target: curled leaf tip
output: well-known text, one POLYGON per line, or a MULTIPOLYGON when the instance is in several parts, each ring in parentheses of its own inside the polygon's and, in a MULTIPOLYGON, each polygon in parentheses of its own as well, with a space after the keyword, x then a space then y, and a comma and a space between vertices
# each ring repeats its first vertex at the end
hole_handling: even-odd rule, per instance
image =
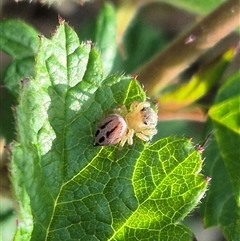
POLYGON ((212 178, 208 176, 206 178, 207 183, 208 182, 210 182, 212 178))
POLYGON ((90 40, 87 40, 86 43, 87 44, 91 46, 92 48, 96 45, 90 40))
POLYGON ((206 149, 204 147, 199 144, 196 144, 195 147, 200 153, 204 153, 202 152, 206 149))
POLYGON ((65 21, 65 19, 59 15, 58 16, 59 24, 66 22, 65 21))
POLYGON ((132 76, 135 80, 136 78, 137 80, 138 76, 137 74, 133 74, 132 76))

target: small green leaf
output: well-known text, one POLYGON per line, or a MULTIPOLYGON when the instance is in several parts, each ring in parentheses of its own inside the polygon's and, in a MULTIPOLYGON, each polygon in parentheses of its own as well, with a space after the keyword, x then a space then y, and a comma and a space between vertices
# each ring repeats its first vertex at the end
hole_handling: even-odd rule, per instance
POLYGON ((181 84, 175 88, 171 91, 162 94, 159 100, 162 105, 177 109, 187 106, 193 103, 197 100, 204 96, 216 83, 220 78, 235 55, 235 48, 231 48, 222 55, 222 56, 218 58, 210 64, 209 63, 203 67, 193 76, 189 82, 181 84))
POLYGON ((12 62, 8 67, 6 70, 4 77, 4 83, 6 87, 10 90, 15 97, 18 97, 19 91, 20 80, 24 79, 25 78, 29 78, 34 76, 34 59, 33 57, 29 57, 19 60, 17 59, 12 62))
POLYGON ((174 0, 170 0, 166 1, 168 4, 172 4, 174 6, 182 8, 187 10, 191 12, 194 12, 200 14, 207 14, 219 5, 225 1, 223 0, 216 0, 212 1, 204 0, 200 1, 188 0, 180 0, 182 1, 174 0))
POLYGON ((34 73, 34 55, 36 54, 39 42, 38 34, 35 29, 21 21, 12 19, 0 21, 0 48, 5 52, 10 55, 15 59, 11 62, 6 71, 4 77, 4 84, 12 93, 16 97, 18 97, 20 84, 20 80, 26 78, 33 77, 34 73))
POLYGON ((98 18, 96 31, 96 35, 95 39, 97 46, 100 50, 103 67, 104 76, 107 76, 111 70, 117 50, 116 27, 117 26, 116 19, 116 14, 114 8, 111 4, 108 3, 104 4, 103 8, 98 18))
POLYGON ((240 142, 240 98, 239 94, 240 88, 240 72, 239 72, 233 76, 226 83, 219 91, 219 96, 215 105, 212 106, 209 111, 209 115, 211 118, 216 129, 216 136, 222 155, 224 161, 227 168, 234 187, 237 195, 240 195, 238 175, 240 174, 240 165, 238 161, 237 161, 240 154, 239 144, 240 142), (229 97, 225 100, 226 96, 221 97, 221 93, 229 90, 230 87, 236 93, 235 95, 233 91, 229 97), (239 90, 237 91, 233 89, 239 90), (235 150, 234 152, 231 150, 235 150))
POLYGON ((103 73, 101 59, 95 47, 88 43, 80 43, 76 34, 67 24, 62 22, 51 40, 42 37, 36 60, 36 78, 23 83, 20 95, 19 105, 16 109, 16 126, 18 139, 14 144, 12 151, 11 169, 15 171, 12 176, 15 193, 20 203, 20 209, 22 220, 17 232, 15 240, 51 240, 165 240, 169 239, 174 240, 189 241, 193 239, 192 232, 179 223, 198 203, 206 191, 207 182, 203 175, 199 173, 202 167, 202 160, 199 152, 194 146, 189 139, 180 137, 169 137, 146 145, 141 139, 134 138, 134 143, 131 147, 126 145, 120 150, 118 146, 102 147, 93 146, 93 137, 97 127, 97 122, 108 112, 118 105, 124 104, 128 108, 135 99, 141 101, 146 99, 145 92, 134 78, 122 75, 113 75, 103 79, 103 73))
POLYGON ((9 19, 7 20, 3 20, 0 24, 0 48, 5 52, 13 57, 17 59, 21 59, 27 57, 33 56, 36 53, 39 41, 37 31, 31 27, 20 20, 9 19))
POLYGON ((214 179, 211 184, 210 189, 205 200, 203 209, 205 226, 220 225, 226 237, 230 240, 238 241, 239 235, 240 211, 240 204, 239 200, 240 192, 239 190, 240 182, 239 178, 240 174, 240 166, 239 161, 240 151, 239 147, 240 139, 240 100, 239 96, 240 90, 240 71, 227 80, 226 82, 219 91, 215 103, 209 110, 209 115, 213 123, 214 130, 216 141, 212 144, 213 150, 211 147, 206 152, 208 160, 209 159, 213 158, 213 162, 209 163, 206 169, 214 179))
POLYGON ((220 103, 213 106, 210 111, 209 114, 214 122, 219 124, 223 126, 230 131, 237 132, 235 133, 240 134, 240 112, 239 108, 240 104, 240 97, 239 95, 231 98, 225 101, 220 103))

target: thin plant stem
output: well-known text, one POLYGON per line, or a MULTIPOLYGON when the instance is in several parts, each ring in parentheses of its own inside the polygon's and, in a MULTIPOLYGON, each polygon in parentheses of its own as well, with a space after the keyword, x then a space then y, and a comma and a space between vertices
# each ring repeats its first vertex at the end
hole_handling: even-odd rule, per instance
POLYGON ((139 76, 138 79, 143 84, 147 91, 149 96, 153 97, 157 97, 158 93, 165 87, 177 76, 199 57, 204 52, 212 47, 238 26, 240 22, 240 0, 228 0, 221 5, 196 25, 184 34, 179 37, 147 63, 139 69, 134 72, 139 76))

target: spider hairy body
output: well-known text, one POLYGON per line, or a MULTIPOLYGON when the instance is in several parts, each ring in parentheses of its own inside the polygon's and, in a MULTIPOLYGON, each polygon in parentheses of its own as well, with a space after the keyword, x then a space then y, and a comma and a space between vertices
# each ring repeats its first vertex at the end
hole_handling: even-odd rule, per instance
POLYGON ((130 110, 128 113, 126 110, 126 106, 122 107, 122 113, 126 113, 124 117, 118 114, 111 114, 100 123, 96 132, 95 136, 94 145, 98 145, 103 146, 116 144, 120 142, 120 147, 123 147, 126 142, 130 145, 134 144, 133 143, 133 138, 134 134, 139 138, 145 141, 150 141, 157 132, 156 126, 158 121, 158 117, 156 112, 151 108, 150 103, 145 101, 143 102, 134 101, 130 106, 130 110))

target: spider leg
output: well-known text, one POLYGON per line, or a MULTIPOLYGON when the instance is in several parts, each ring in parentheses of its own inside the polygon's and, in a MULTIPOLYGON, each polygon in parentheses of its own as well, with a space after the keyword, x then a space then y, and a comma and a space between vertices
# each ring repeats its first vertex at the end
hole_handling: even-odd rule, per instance
POLYGON ((138 101, 135 101, 131 103, 130 108, 131 113, 132 112, 138 108, 136 107, 140 104, 139 103, 138 101))
POLYGON ((123 116, 126 116, 128 112, 126 106, 124 105, 119 105, 118 107, 114 108, 114 113, 119 114, 123 116))
POLYGON ((137 132, 136 135, 137 137, 145 141, 150 141, 155 134, 157 134, 157 130, 154 128, 150 129, 146 129, 141 131, 142 132, 137 132))
POLYGON ((124 136, 121 140, 119 145, 121 146, 119 147, 123 147, 127 140, 127 136, 124 136))
POLYGON ((141 131, 142 134, 150 137, 151 135, 151 137, 156 134, 157 134, 157 130, 154 128, 149 128, 151 129, 146 129, 141 131))
POLYGON ((145 135, 144 134, 139 132, 140 133, 136 133, 136 136, 141 139, 145 141, 150 141, 151 138, 149 136, 145 135))
POLYGON ((127 135, 128 144, 131 145, 133 144, 133 142, 134 130, 132 129, 130 129, 127 135))

